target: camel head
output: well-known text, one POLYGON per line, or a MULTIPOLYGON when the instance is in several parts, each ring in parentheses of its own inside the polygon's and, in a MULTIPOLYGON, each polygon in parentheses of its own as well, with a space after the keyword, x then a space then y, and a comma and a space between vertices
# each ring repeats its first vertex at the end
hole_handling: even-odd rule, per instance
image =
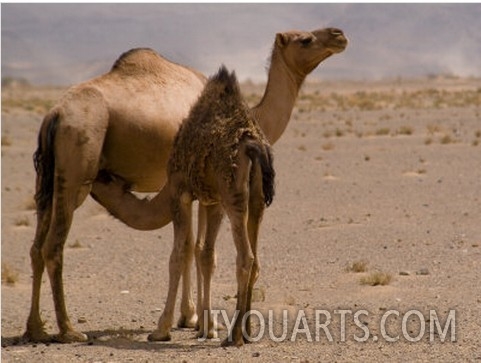
POLYGON ((348 41, 341 30, 334 28, 326 28, 309 32, 307 31, 290 31, 277 34, 274 48, 274 52, 281 54, 287 66, 295 75, 299 76, 303 79, 319 65, 325 59, 336 53, 340 53, 346 48, 348 41))

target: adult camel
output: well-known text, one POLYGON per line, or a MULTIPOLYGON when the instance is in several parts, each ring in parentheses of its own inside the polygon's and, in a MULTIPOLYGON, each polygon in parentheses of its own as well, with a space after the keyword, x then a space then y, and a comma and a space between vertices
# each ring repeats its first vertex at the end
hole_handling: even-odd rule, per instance
MULTIPOLYGON (((38 148, 33 158, 37 174, 36 184, 37 226, 33 244, 30 251, 33 274, 31 306, 25 334, 26 339, 34 341, 49 341, 53 339, 46 332, 39 313, 41 281, 44 269, 47 269, 52 291, 59 333, 54 339, 61 342, 87 341, 87 336, 75 330, 68 316, 64 296, 62 272, 63 266, 63 249, 73 218, 74 212, 90 193, 115 216, 131 227, 143 230, 161 228, 172 220, 167 206, 153 212, 148 208, 132 211, 131 206, 139 201, 124 188, 106 184, 106 177, 120 180, 129 187, 129 191, 154 192, 161 190, 166 182, 166 169, 172 144, 178 128, 203 89, 207 78, 194 70, 171 62, 149 49, 135 49, 122 54, 108 73, 70 88, 44 118, 38 137, 38 148)), ((348 41, 340 29, 326 28, 310 32, 292 31, 277 34, 273 48, 267 86, 261 102, 251 110, 270 143, 276 142, 287 126, 299 89, 305 78, 321 62, 332 55, 344 51, 348 41)), ((197 319, 190 289, 190 268, 193 257, 188 255, 186 267, 182 274, 183 281, 180 326, 194 327, 197 319)), ((198 239, 202 240, 205 233, 205 218, 200 215, 198 239)), ((158 206, 166 194, 161 192, 156 197, 158 203, 148 204, 158 206)))

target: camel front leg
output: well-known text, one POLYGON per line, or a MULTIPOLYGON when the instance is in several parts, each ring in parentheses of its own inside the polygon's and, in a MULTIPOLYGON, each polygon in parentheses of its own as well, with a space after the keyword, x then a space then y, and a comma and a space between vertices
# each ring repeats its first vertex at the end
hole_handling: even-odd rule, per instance
POLYGON ((196 270, 197 292, 197 303, 196 308, 198 319, 196 326, 196 330, 202 333, 204 320, 203 311, 203 279, 202 272, 201 255, 204 248, 207 224, 207 218, 206 207, 199 203, 198 210, 198 227, 197 238, 195 246, 195 260, 196 270))
POLYGON ((178 328, 195 328, 198 321, 198 317, 192 295, 191 280, 191 272, 194 256, 194 250, 193 237, 187 239, 184 248, 184 260, 182 272, 182 292, 180 312, 180 317, 177 324, 178 328))
POLYGON ((228 337, 223 341, 222 346, 240 346, 244 344, 243 319, 247 311, 247 296, 248 288, 254 257, 249 241, 247 231, 247 208, 233 207, 238 210, 234 212, 227 211, 231 222, 233 237, 237 252, 236 265, 236 273, 238 288, 238 294, 236 308, 238 315, 233 328, 228 337))
POLYGON ((191 209, 192 199, 186 192, 180 196, 172 200, 173 219, 174 229, 174 244, 169 263, 169 285, 167 298, 164 310, 159 320, 157 329, 148 336, 148 341, 167 341, 171 340, 171 336, 170 331, 173 324, 173 318, 178 287, 182 272, 185 270, 184 266, 187 262, 187 256, 188 250, 193 243, 193 238, 191 224, 191 209))
MULTIPOLYGON (((96 201, 103 206, 114 216, 130 227, 141 230, 149 230, 161 228, 167 224, 172 220, 170 208, 170 190, 165 186, 153 199, 139 199, 133 193, 129 192, 130 186, 127 182, 120 178, 110 174, 105 170, 101 170, 93 184, 91 194, 96 201)), ((193 246, 189 246, 187 253, 187 262, 182 274, 182 284, 181 315, 178 322, 178 327, 188 328, 192 328, 196 327, 197 321, 197 316, 192 296, 191 285, 191 267, 193 259, 193 246)))
POLYGON ((197 264, 203 279, 203 298, 201 311, 199 312, 200 322, 199 331, 197 337, 210 339, 217 338, 216 327, 214 325, 211 313, 211 280, 216 266, 215 243, 223 217, 222 205, 218 204, 217 205, 201 206, 201 208, 205 208, 205 213, 207 221, 207 226, 205 240, 202 250, 199 252, 197 264), (204 326, 205 322, 207 322, 207 326, 204 326))

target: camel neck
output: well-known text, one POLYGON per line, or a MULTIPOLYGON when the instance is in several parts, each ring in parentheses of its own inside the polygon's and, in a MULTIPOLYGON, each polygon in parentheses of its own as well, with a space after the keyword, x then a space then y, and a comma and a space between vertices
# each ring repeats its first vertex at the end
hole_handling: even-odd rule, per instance
POLYGON ((285 130, 289 121, 298 93, 300 87, 305 77, 293 74, 285 62, 281 54, 279 54, 274 50, 272 56, 266 89, 263 97, 259 104, 252 109, 252 111, 269 142, 273 144, 278 140, 285 130))

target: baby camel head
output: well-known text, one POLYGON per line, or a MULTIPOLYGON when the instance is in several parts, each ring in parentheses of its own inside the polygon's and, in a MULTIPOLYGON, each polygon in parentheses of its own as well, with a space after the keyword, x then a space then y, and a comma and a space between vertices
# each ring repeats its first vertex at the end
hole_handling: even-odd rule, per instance
POLYGON ((281 54, 284 61, 288 67, 294 74, 305 77, 317 67, 323 60, 336 53, 340 53, 347 47, 348 41, 341 29, 334 28, 325 28, 312 31, 290 31, 277 34, 274 48, 274 52, 281 54))

